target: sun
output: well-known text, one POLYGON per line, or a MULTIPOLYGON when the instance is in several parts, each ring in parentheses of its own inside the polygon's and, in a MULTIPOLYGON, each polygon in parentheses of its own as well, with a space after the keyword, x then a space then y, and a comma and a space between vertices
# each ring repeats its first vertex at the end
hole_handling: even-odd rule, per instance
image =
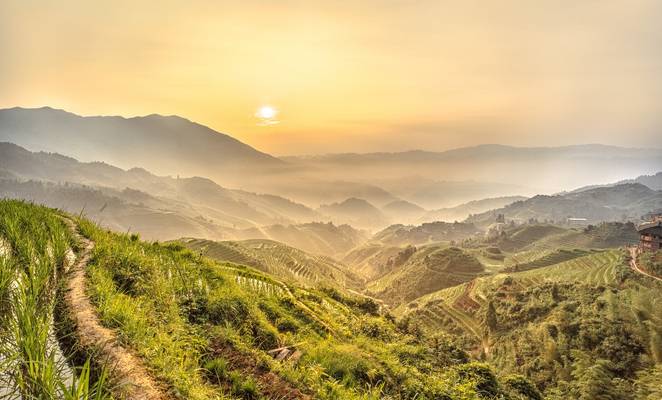
POLYGON ((265 120, 271 120, 275 118, 278 113, 278 112, 274 107, 264 105, 266 106, 261 106, 258 110, 255 115, 259 118, 265 120))

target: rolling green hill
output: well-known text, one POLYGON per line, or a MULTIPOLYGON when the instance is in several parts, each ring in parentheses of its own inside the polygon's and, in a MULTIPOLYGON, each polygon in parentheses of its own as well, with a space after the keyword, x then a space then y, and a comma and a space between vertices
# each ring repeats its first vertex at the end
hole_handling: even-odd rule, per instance
MULTIPOLYGON (((335 258, 339 258, 348 251, 364 243, 369 237, 366 231, 356 229, 349 225, 338 225, 331 223, 313 222, 309 223, 286 225, 273 225, 261 228, 264 237, 296 247, 310 253, 326 255, 335 258)), ((249 231, 245 238, 255 238, 249 231)), ((237 236, 242 239, 242 233, 238 233, 237 236)))
POLYGON ((638 236, 633 223, 606 222, 596 226, 590 225, 584 228, 570 228, 547 224, 526 224, 518 226, 505 226, 496 233, 490 235, 482 241, 473 241, 470 245, 481 250, 479 257, 484 264, 520 270, 550 265, 583 255, 591 249, 606 249, 624 246, 637 242, 638 236), (484 247, 498 249, 498 258, 488 256, 484 247))
POLYGON ((380 278, 368 284, 366 293, 383 300, 389 304, 396 305, 403 303, 432 292, 464 282, 469 281, 484 273, 485 268, 474 256, 456 247, 449 247, 442 245, 429 245, 414 250, 401 265, 380 278))
POLYGON ((403 264, 399 261, 404 257, 398 257, 398 255, 404 252, 407 247, 394 246, 390 246, 375 242, 369 242, 355 248, 346 254, 342 259, 343 263, 350 266, 358 274, 368 280, 374 280, 389 272, 394 268, 403 264))
MULTIPOLYGON (((395 323, 375 302, 363 296, 350 296, 338 290, 311 288, 290 284, 249 266, 211 260, 176 243, 142 242, 137 235, 112 233, 86 220, 21 202, 4 200, 0 202, 0 347, 0 394, 14 398, 62 398, 67 400, 124 398, 120 393, 152 380, 159 395, 148 398, 217 399, 453 399, 536 398, 524 394, 537 392, 522 376, 497 375, 487 365, 472 361, 447 335, 425 335, 395 323), (60 304, 60 288, 70 287, 75 279, 83 297, 89 296, 91 309, 72 308, 68 299, 60 304), (68 320, 93 322, 114 340, 110 343, 61 322, 68 320), (103 355, 108 347, 125 355, 111 366, 103 355), (63 274, 72 257, 76 260, 73 275, 63 274), (75 354, 62 351, 68 344, 77 350, 75 354), (93 357, 93 374, 84 357, 93 357), (72 337, 66 326, 82 336, 72 337), (131 369, 130 376, 114 374, 131 369), (137 371, 142 371, 141 380, 134 381, 137 371), (95 343, 91 348, 80 343, 95 343)), ((264 243, 243 244, 261 247, 264 243)))
POLYGON ((494 242, 501 250, 510 252, 522 250, 524 248, 533 244, 533 243, 550 236, 561 234, 567 232, 565 229, 552 225, 539 225, 526 225, 515 227, 511 229, 506 229, 503 234, 496 238, 494 242))
POLYGON ((397 224, 390 226, 375 234, 372 238, 373 241, 380 242, 385 244, 398 246, 415 245, 442 242, 460 241, 469 237, 473 236, 482 232, 476 228, 473 224, 467 223, 459 223, 433 222, 431 223, 424 223, 418 226, 397 224))
POLYGON ((500 208, 517 201, 523 201, 527 197, 519 196, 506 196, 502 197, 488 198, 479 200, 475 200, 452 207, 448 207, 429 211, 419 219, 424 222, 443 221, 449 222, 458 221, 462 221, 471 215, 485 212, 493 209, 500 208))
POLYGON ((488 368, 481 364, 467 363, 466 355, 455 346, 449 338, 424 336, 401 328, 380 312, 376 303, 364 297, 351 297, 332 289, 326 290, 290 285, 253 268, 225 262, 217 262, 175 244, 162 245, 141 242, 134 236, 110 233, 82 220, 80 224, 83 233, 96 242, 89 273, 91 294, 103 323, 117 331, 122 341, 134 348, 161 382, 185 398, 194 399, 224 398, 263 399, 279 398, 362 399, 392 398, 397 399, 426 399, 451 398, 482 399, 515 395, 531 385, 519 377, 504 377, 500 383, 488 368))
POLYGON ((641 399, 656 398, 650 393, 659 393, 659 383, 650 383, 659 373, 658 363, 662 361, 662 328, 662 314, 658 305, 662 304, 661 286, 653 280, 634 273, 628 268, 625 250, 592 251, 569 260, 523 272, 504 273, 475 279, 470 282, 425 295, 394 310, 404 323, 432 331, 443 331, 464 337, 467 347, 501 371, 526 375, 551 399, 580 398, 587 389, 585 385, 595 385, 615 399, 641 399))

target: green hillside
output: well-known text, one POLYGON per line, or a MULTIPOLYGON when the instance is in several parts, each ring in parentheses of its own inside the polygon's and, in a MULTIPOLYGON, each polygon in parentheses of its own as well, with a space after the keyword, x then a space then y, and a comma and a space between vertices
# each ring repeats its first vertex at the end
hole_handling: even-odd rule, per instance
POLYGON ((429 294, 399 307, 395 312, 405 324, 417 326, 430 332, 439 330, 466 338, 466 348, 502 372, 522 374, 534 382, 548 399, 582 398, 651 399, 660 394, 660 385, 653 380, 660 374, 659 365, 662 360, 662 317, 659 306, 662 302, 661 284, 630 271, 625 251, 620 250, 593 251, 573 259, 533 270, 482 277, 467 283, 429 294), (598 397, 586 397, 589 392, 598 397))
POLYGON ((367 293, 383 300, 392 305, 396 305, 409 301, 426 294, 470 280, 484 273, 484 267, 473 255, 456 247, 449 247, 442 245, 428 245, 414 251, 402 265, 380 278, 368 284, 367 293))
POLYGON ((647 252, 640 255, 638 261, 642 269, 655 276, 662 277, 662 252, 647 252))
POLYGON ((401 266, 407 253, 407 247, 394 246, 390 246, 375 242, 369 242, 350 251, 342 258, 342 262, 347 265, 350 265, 353 271, 368 280, 374 280, 382 276, 397 267, 401 266))
MULTIPOLYGON (((662 284, 630 269, 624 249, 601 247, 622 242, 632 232, 627 224, 610 224, 579 230, 537 225, 517 227, 503 236, 465 242, 462 248, 441 244, 402 247, 373 243, 357 248, 345 256, 380 278, 368 282, 365 293, 396 307, 390 311, 372 298, 354 292, 366 287, 355 272, 335 261, 268 240, 218 242, 190 239, 172 243, 144 242, 137 235, 112 233, 86 220, 20 202, 2 200, 0 210, 0 397, 88 399, 125 398, 125 377, 116 373, 127 365, 109 364, 103 345, 93 346, 80 328, 80 310, 70 305, 71 281, 81 278, 92 309, 84 311, 113 335, 114 349, 136 358, 130 367, 143 372, 166 398, 203 399, 514 399, 658 399, 662 359, 662 284), (82 264, 83 276, 75 273, 82 264)), ((660 260, 641 257, 646 269, 660 260)))
POLYGON ((460 241, 475 235, 481 233, 472 223, 460 223, 432 222, 422 224, 417 226, 396 224, 390 226, 375 234, 371 240, 386 244, 399 246, 425 244, 440 242, 460 241))
POLYGON ((216 260, 230 262, 250 266, 289 282, 310 286, 324 286, 344 288, 360 289, 364 281, 356 275, 346 266, 328 257, 313 255, 275 241, 254 239, 253 240, 216 242, 203 239, 188 239, 178 240, 186 247, 216 260))
POLYGON ((89 273, 92 296, 103 322, 117 331, 123 343, 135 348, 159 380, 183 397, 193 399, 225 398, 229 395, 247 399, 260 398, 383 399, 494 398, 522 390, 511 382, 527 383, 515 377, 497 381, 492 372, 482 364, 466 363, 468 359, 448 338, 413 335, 380 314, 376 303, 363 297, 348 297, 335 290, 321 290, 289 285, 252 268, 231 263, 218 263, 175 244, 163 245, 141 242, 134 236, 108 233, 85 221, 80 221, 83 233, 97 243, 89 273))
POLYGON ((396 323, 370 299, 346 295, 334 289, 320 289, 291 285, 248 266, 212 260, 175 243, 142 242, 137 235, 111 233, 84 219, 77 219, 25 203, 0 200, 0 284, 0 395, 13 393, 27 399, 83 399, 132 398, 121 394, 139 387, 131 379, 141 370, 142 382, 155 381, 153 389, 161 395, 146 398, 223 399, 515 399, 536 391, 524 378, 496 374, 487 365, 474 362, 445 335, 425 335, 396 323), (98 347, 82 345, 92 340, 79 326, 67 325, 66 321, 88 322, 95 319, 113 338, 112 351, 127 354, 111 365, 105 357, 109 345, 97 340, 98 347), (94 307, 88 311, 70 307, 70 296, 61 304, 59 291, 79 278, 94 307), (78 258, 72 274, 59 274, 74 258, 78 258), (130 369, 130 377, 114 373, 130 369), (85 363, 86 356, 92 356, 93 364, 85 363), (75 355, 63 349, 76 349, 75 355))
POLYGON ((474 250, 477 256, 489 269, 497 272, 504 267, 511 271, 515 270, 520 271, 554 264, 580 256, 591 250, 607 249, 629 245, 638 241, 638 235, 633 223, 606 222, 595 226, 591 225, 583 228, 571 228, 547 224, 540 224, 536 223, 513 226, 504 225, 497 230, 492 230, 485 239, 472 239, 462 243, 466 246, 474 250))
POLYGON ((535 242, 553 235, 563 234, 567 232, 566 230, 560 227, 552 225, 532 225, 526 224, 528 225, 519 226, 504 230, 502 234, 498 236, 494 243, 502 250, 511 252, 521 250, 535 242))

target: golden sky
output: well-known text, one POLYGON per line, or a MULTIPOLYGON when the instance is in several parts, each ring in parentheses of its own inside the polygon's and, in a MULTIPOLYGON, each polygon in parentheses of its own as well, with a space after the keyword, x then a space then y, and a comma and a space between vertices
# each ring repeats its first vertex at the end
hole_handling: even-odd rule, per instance
POLYGON ((84 115, 115 115, 176 114, 197 121, 273 154, 384 151, 416 149, 438 150, 482 143, 500 143, 518 145, 550 145, 594 142, 662 147, 658 135, 662 124, 662 2, 655 0, 470 0, 262 1, 92 1, 0 0, 0 107, 49 105, 84 115), (274 107, 279 113, 265 123, 255 114, 265 104, 274 107))

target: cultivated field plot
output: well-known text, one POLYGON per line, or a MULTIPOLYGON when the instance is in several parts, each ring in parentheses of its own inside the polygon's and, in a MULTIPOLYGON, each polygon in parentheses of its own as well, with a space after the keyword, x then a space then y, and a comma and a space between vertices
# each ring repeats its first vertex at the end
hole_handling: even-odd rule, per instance
POLYGON ((201 239, 187 239, 179 240, 186 247, 216 260, 249 266, 290 282, 312 286, 323 284, 330 286, 349 287, 357 287, 361 281, 350 269, 338 262, 326 256, 314 255, 272 240, 258 239, 239 241, 224 241, 218 242, 201 239))
MULTIPOLYGON (((394 312, 399 316, 410 315, 420 318, 429 329, 441 329, 451 327, 465 332, 482 340, 484 333, 484 325, 477 311, 484 306, 489 295, 502 286, 506 279, 511 280, 510 287, 523 289, 535 286, 545 282, 576 282, 597 285, 608 285, 617 283, 617 268, 623 265, 623 251, 619 249, 600 251, 583 251, 573 252, 574 258, 551 265, 522 272, 502 273, 485 277, 479 277, 469 282, 440 290, 398 307, 394 312)), ((549 252, 541 260, 555 256, 556 252, 549 252)))

